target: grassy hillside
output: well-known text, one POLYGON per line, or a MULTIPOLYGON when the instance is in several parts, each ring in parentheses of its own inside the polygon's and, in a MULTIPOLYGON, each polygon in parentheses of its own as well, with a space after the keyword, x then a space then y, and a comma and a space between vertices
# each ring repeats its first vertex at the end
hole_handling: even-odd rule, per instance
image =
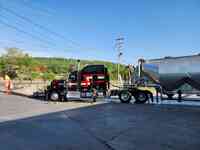
MULTIPOLYGON (((42 57, 38 58, 32 58, 41 64, 48 67, 48 69, 57 74, 62 73, 66 74, 67 73, 74 69, 77 69, 78 63, 78 61, 74 59, 58 58, 51 58, 42 57)), ((106 61, 92 60, 94 61, 88 60, 80 60, 80 69, 86 65, 91 64, 103 64, 108 68, 111 78, 111 79, 115 80, 117 77, 117 64, 115 63, 110 62, 106 61)), ((121 65, 120 67, 120 71, 123 76, 125 76, 127 72, 124 65, 121 65)))
MULTIPOLYGON (((66 77, 69 72, 77 69, 78 61, 74 59, 58 58, 36 57, 32 57, 28 54, 23 53, 22 51, 16 48, 9 48, 6 53, 0 57, 0 72, 3 74, 9 74, 12 78, 27 79, 32 80, 36 79, 41 78, 45 80, 51 80, 58 76, 61 77, 66 77)), ((112 80, 116 80, 117 76, 117 64, 111 62, 95 60, 92 61, 88 60, 80 60, 80 69, 84 66, 88 64, 104 64, 108 69, 112 80)), ((125 66, 121 65, 120 70, 122 77, 126 77, 128 73, 126 69, 125 70, 125 66)))

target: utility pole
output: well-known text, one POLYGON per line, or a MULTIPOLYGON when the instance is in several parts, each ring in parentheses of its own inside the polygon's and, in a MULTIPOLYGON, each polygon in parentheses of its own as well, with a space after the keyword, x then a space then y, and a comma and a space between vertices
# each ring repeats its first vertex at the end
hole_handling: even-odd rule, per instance
POLYGON ((118 61, 117 68, 117 73, 118 83, 120 80, 120 69, 121 59, 123 54, 122 49, 123 51, 124 38, 122 37, 120 37, 116 39, 116 44, 117 54, 118 52, 117 57, 118 61))

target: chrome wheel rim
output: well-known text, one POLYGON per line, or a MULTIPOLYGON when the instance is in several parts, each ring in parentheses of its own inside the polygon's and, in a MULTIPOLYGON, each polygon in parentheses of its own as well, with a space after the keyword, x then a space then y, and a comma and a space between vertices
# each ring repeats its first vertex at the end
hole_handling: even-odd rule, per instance
POLYGON ((54 101, 58 100, 59 96, 58 93, 52 93, 50 98, 52 98, 50 99, 54 101))

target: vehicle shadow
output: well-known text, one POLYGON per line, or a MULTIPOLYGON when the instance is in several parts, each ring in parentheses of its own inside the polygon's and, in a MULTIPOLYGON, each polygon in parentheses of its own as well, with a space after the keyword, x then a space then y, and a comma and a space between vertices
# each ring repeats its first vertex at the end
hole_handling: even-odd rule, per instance
POLYGON ((183 101, 187 101, 200 102, 200 97, 183 97, 182 100, 180 100, 176 97, 175 97, 172 99, 166 98, 168 97, 163 97, 162 100, 175 101, 181 101, 179 102, 183 101))
POLYGON ((190 149, 197 150, 199 147, 200 132, 199 125, 200 127, 199 116, 200 110, 198 107, 194 107, 161 105, 155 107, 151 105, 133 105, 117 103, 103 103, 101 104, 93 105, 85 107, 62 111, 31 117, 21 119, 2 122, 0 124, 0 130, 1 134, 0 139, 0 149, 24 150, 28 149, 35 150, 33 149, 42 150, 53 150, 57 149, 62 150, 70 149, 80 150, 84 149, 99 150, 106 149, 104 150, 125 149, 165 149, 163 150, 172 149, 190 149))

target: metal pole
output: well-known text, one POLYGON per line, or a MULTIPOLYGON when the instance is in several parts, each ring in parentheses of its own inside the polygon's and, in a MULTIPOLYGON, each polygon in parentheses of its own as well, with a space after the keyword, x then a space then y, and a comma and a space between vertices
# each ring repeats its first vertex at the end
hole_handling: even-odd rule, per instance
POLYGON ((140 80, 141 74, 141 62, 139 58, 138 63, 138 77, 140 80))
POLYGON ((81 70, 80 69, 80 60, 78 58, 77 63, 77 71, 81 70))
POLYGON ((142 71, 144 62, 144 59, 140 58, 138 61, 138 77, 141 78, 142 71))
POLYGON ((118 83, 120 80, 120 68, 121 58, 123 54, 122 52, 122 48, 124 43, 124 38, 122 37, 120 37, 116 39, 116 48, 118 52, 118 58, 117 71, 117 75, 118 83))
POLYGON ((79 77, 80 63, 80 59, 78 59, 77 62, 77 77, 76 78, 77 82, 76 80, 77 84, 77 89, 75 90, 79 91, 80 87, 79 81, 79 77))

